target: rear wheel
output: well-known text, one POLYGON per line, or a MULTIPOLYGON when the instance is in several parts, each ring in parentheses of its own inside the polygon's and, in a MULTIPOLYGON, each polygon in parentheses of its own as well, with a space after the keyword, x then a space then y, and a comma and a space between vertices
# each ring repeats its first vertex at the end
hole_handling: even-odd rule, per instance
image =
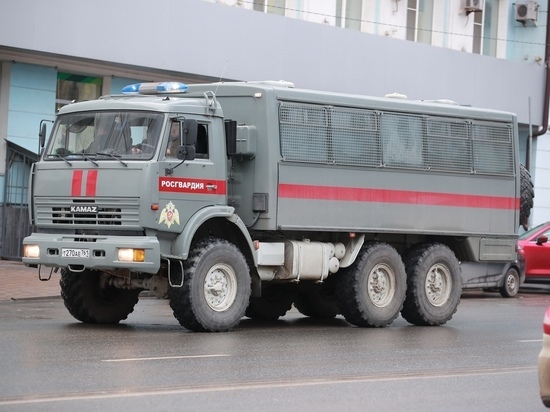
POLYGON ((210 237, 200 241, 193 246, 185 265, 184 279, 182 287, 172 288, 170 292, 170 305, 176 318, 183 327, 194 331, 226 331, 237 325, 243 316, 248 305, 251 291, 251 280, 248 267, 245 258, 236 246, 224 240, 210 237))
POLYGON ((373 242, 364 245, 359 258, 349 267, 337 276, 337 282, 336 293, 338 306, 347 321, 357 326, 370 327, 382 327, 390 324, 399 314, 405 297, 406 283, 406 276, 403 264, 400 256, 395 249, 388 244, 373 242))
POLYGON ((85 323, 113 324, 125 319, 133 310, 135 305, 138 301, 138 296, 141 290, 134 290, 120 289, 110 286, 102 285, 101 278, 101 272, 97 271, 88 270, 81 272, 72 272, 67 269, 62 269, 60 282, 61 290, 61 294, 65 305, 71 315, 78 320, 85 323))
POLYGON ((520 223, 526 231, 528 228, 528 221, 533 204, 534 195, 534 186, 529 172, 526 167, 522 164, 520 164, 520 223))
POLYGON ((300 284, 299 289, 294 304, 297 310, 302 314, 309 317, 314 318, 328 319, 336 317, 340 312, 337 302, 335 291, 335 281, 336 277, 330 276, 323 283, 304 284, 300 284))
POLYGON ((410 323, 423 326, 433 326, 443 324, 450 320, 457 309, 459 303, 462 290, 460 265, 453 252, 446 245, 435 243, 421 246, 409 254, 405 262, 407 274, 407 292, 404 306, 401 313, 404 318, 410 323))
POLYGON ((502 297, 515 297, 519 291, 520 283, 519 274, 516 268, 510 267, 506 273, 503 285, 498 289, 502 297))
POLYGON ((291 285, 283 284, 276 284, 270 285, 268 284, 262 288, 262 292, 260 297, 252 297, 245 313, 246 316, 252 319, 265 320, 275 320, 284 315, 290 310, 294 299, 294 295, 292 291, 291 285))

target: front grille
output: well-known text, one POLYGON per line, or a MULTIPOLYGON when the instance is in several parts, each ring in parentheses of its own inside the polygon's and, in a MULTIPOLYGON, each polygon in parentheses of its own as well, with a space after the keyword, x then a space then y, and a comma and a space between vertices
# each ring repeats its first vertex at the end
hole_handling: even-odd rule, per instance
POLYGON ((61 227, 86 227, 91 226, 96 227, 110 227, 114 226, 129 227, 135 227, 139 226, 139 198, 111 199, 80 199, 76 200, 71 198, 34 198, 37 225, 55 225, 61 227), (90 205, 97 206, 97 213, 93 213, 71 212, 71 206, 79 206, 81 205, 90 205))

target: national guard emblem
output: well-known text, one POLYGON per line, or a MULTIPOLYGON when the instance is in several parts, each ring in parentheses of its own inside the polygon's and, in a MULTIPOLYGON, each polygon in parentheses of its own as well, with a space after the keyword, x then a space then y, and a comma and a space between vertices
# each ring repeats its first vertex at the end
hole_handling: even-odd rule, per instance
POLYGON ((159 220, 159 224, 165 223, 169 229, 172 224, 180 224, 179 217, 179 213, 174 204, 170 201, 161 212, 160 218, 159 220))

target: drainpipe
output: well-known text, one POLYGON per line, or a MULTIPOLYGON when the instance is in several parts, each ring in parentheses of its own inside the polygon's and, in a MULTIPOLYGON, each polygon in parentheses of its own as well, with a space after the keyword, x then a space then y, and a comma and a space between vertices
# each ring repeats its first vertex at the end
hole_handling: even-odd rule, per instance
MULTIPOLYGON (((540 128, 531 135, 533 139, 546 133, 548 129, 550 102, 550 29, 549 25, 550 21, 547 16, 547 23, 545 47, 545 66, 546 70, 545 81, 545 89, 543 107, 543 113, 542 124, 540 128)), ((527 140, 526 157, 526 170, 531 171, 530 165, 531 161, 531 138, 527 140)), ((547 10, 550 10, 550 0, 548 0, 547 10)), ((530 129, 530 134, 532 133, 530 129)))

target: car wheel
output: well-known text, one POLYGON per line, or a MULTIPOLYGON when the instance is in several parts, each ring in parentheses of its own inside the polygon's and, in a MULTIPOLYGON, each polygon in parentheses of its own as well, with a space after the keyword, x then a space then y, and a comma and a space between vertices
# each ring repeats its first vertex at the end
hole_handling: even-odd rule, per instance
POLYGON ((515 297, 519 290, 520 282, 519 278, 519 274, 516 268, 510 267, 507 272, 504 281, 503 285, 498 289, 502 297, 515 297))

